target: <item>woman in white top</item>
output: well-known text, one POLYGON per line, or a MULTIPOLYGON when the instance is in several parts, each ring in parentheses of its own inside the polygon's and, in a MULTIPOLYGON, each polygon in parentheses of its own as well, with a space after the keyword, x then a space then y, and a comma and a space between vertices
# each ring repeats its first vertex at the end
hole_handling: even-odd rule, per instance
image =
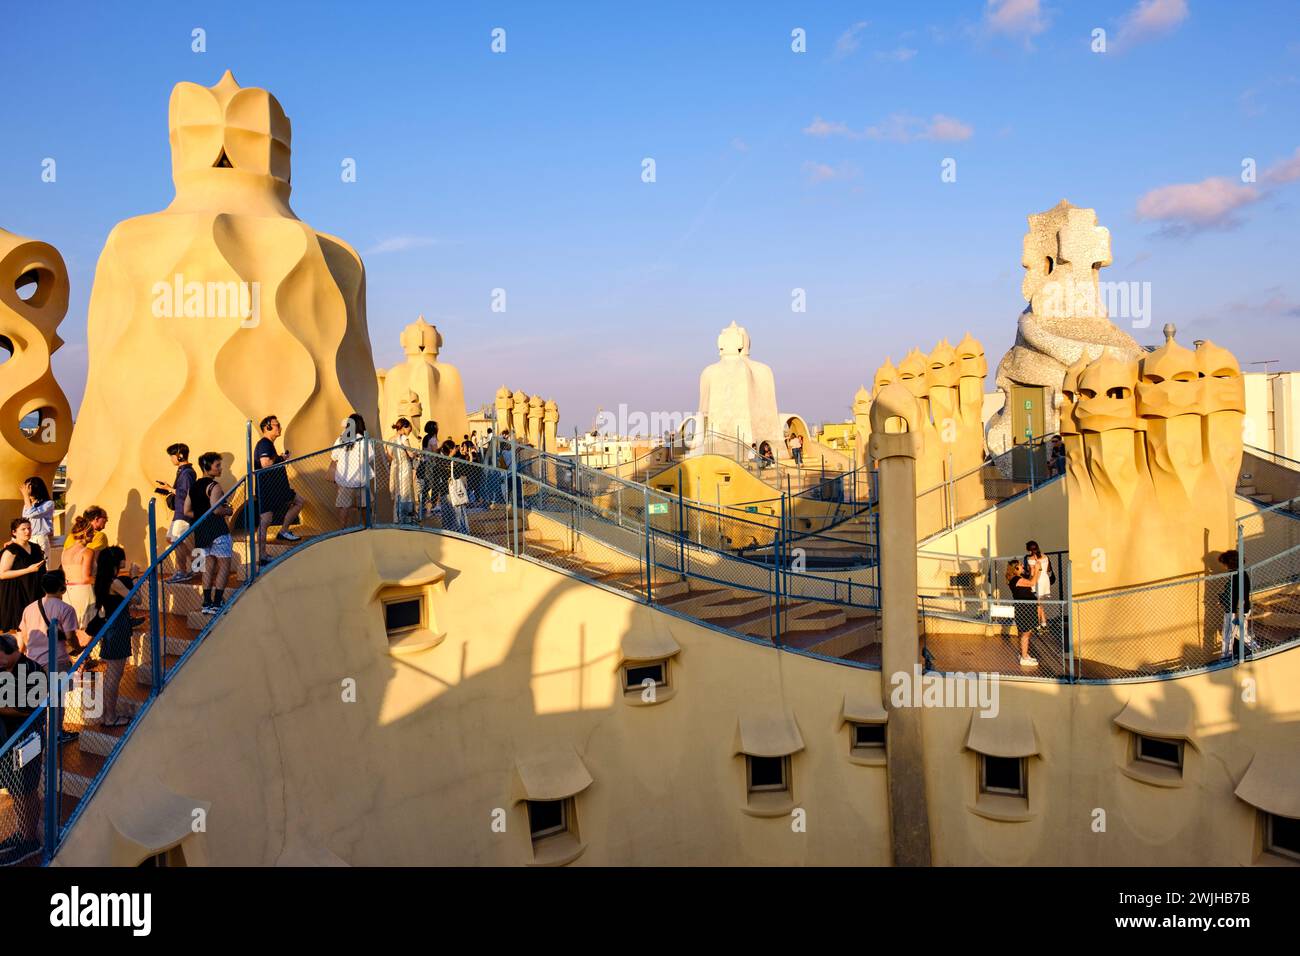
POLYGON ((330 474, 337 487, 336 496, 336 507, 341 527, 346 528, 360 523, 366 500, 366 488, 374 479, 374 449, 366 439, 366 425, 361 414, 353 413, 344 422, 344 429, 338 444, 331 453, 330 474), (351 519, 353 510, 358 515, 355 523, 351 519))
POLYGON ((398 523, 415 523, 417 493, 416 470, 416 460, 419 456, 416 441, 413 435, 413 426, 408 418, 400 416, 392 426, 395 432, 393 443, 397 448, 389 446, 386 450, 390 463, 390 481, 389 486, 394 502, 394 520, 398 523))
POLYGON ((44 480, 37 475, 25 480, 21 486, 24 504, 22 516, 30 521, 32 529, 31 541, 41 547, 46 557, 46 565, 48 565, 53 535, 53 525, 54 505, 44 480))
MULTIPOLYGON (((1051 597, 1052 571, 1049 558, 1043 554, 1037 542, 1032 540, 1026 542, 1027 553, 1025 557, 1025 565, 1030 570, 1033 587, 1037 600, 1041 602, 1051 597)), ((1038 615, 1040 627, 1047 625, 1045 611, 1041 603, 1038 609, 1038 615)))

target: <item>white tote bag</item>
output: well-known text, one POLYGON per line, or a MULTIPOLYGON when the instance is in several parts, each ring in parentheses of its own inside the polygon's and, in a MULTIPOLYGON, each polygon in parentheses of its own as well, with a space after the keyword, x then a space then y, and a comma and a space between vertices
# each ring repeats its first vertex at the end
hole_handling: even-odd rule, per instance
POLYGON ((447 490, 450 503, 455 507, 467 505, 469 498, 466 484, 464 479, 455 477, 454 460, 451 464, 451 476, 447 490))

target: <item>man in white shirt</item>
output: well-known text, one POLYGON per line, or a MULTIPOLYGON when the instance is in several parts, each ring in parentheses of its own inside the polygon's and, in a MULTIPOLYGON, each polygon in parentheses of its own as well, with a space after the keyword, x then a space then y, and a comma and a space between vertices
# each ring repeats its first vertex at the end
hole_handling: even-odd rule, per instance
POLYGON ((331 451, 331 475, 337 487, 336 507, 342 528, 360 523, 360 515, 365 503, 365 488, 374 475, 374 456, 373 447, 365 438, 365 424, 361 415, 353 413, 346 422, 340 445, 331 451), (354 523, 349 520, 354 509, 357 513, 357 519, 354 523))

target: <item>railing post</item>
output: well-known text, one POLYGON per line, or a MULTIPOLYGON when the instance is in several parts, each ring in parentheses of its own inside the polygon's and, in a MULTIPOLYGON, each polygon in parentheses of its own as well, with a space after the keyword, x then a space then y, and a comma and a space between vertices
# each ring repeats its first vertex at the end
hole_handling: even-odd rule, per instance
POLYGON ((520 505, 522 497, 518 480, 518 459, 517 448, 512 435, 508 445, 510 457, 510 471, 508 475, 510 503, 509 510, 513 517, 512 524, 512 553, 517 556, 522 554, 521 543, 523 539, 520 526, 520 505))
POLYGON ((986 578, 987 610, 988 617, 991 622, 991 607, 994 596, 994 568, 991 541, 991 525, 986 525, 986 578))
POLYGON ((683 497, 684 469, 679 469, 678 478, 678 531, 679 567, 684 575, 686 570, 685 547, 685 542, 688 530, 685 524, 685 517, 683 497))
POLYGON ((48 651, 47 670, 45 781, 44 844, 43 861, 49 864, 56 846, 60 824, 61 797, 59 784, 60 766, 59 738, 62 724, 62 704, 58 675, 58 645, 56 641, 56 625, 52 621, 47 630, 48 651))
POLYGON ((774 551, 774 584, 775 618, 773 641, 775 646, 781 646, 782 629, 782 610, 783 578, 785 573, 786 553, 789 546, 787 534, 787 497, 782 497, 776 544, 774 551))
POLYGON ((1236 625, 1236 632, 1238 636, 1238 644, 1237 663, 1244 662, 1246 647, 1246 617, 1245 613, 1246 597, 1244 533, 1240 523, 1237 528, 1237 586, 1238 596, 1237 605, 1234 610, 1237 616, 1236 625))
POLYGON ((1064 558, 1064 607, 1067 621, 1066 636, 1068 660, 1067 674, 1070 682, 1074 683, 1076 679, 1075 666, 1075 644, 1076 626, 1072 584, 1072 561, 1067 554, 1064 558))
POLYGON ((957 522, 955 496, 955 479, 953 471, 953 460, 952 455, 950 452, 947 457, 947 487, 948 509, 949 520, 948 527, 954 527, 957 522))
POLYGON ((162 570, 158 561, 156 517, 156 498, 151 496, 148 506, 149 580, 150 602, 149 624, 151 688, 148 695, 153 699, 161 692, 163 680, 163 642, 160 624, 160 604, 161 590, 159 578, 162 570))
POLYGON ((646 604, 652 604, 653 573, 653 565, 651 539, 648 486, 643 486, 643 533, 645 544, 645 588, 646 604))
POLYGON ((248 582, 253 581, 257 575, 258 559, 256 548, 256 536, 257 508, 255 502, 255 471, 253 459, 252 424, 251 420, 246 420, 246 470, 245 477, 247 484, 246 493, 245 522, 248 541, 249 563, 248 582))
POLYGON ((373 523, 371 482, 372 478, 370 463, 370 457, 373 447, 369 437, 362 437, 358 439, 362 442, 363 485, 364 527, 371 528, 373 523))

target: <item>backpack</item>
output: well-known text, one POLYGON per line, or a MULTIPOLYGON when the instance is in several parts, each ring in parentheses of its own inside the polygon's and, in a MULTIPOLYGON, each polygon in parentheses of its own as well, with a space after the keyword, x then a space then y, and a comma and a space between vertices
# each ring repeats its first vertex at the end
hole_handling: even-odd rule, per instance
MULTIPOLYGON (((54 630, 54 639, 51 643, 47 657, 47 667, 49 667, 48 661, 52 658, 58 660, 55 656, 58 652, 54 642, 64 643, 68 641, 68 636, 63 632, 61 624, 55 620, 52 625, 54 630)), ((44 598, 48 595, 42 595, 36 602, 40 614, 46 626, 47 634, 52 623, 46 612, 44 605, 44 598)))

